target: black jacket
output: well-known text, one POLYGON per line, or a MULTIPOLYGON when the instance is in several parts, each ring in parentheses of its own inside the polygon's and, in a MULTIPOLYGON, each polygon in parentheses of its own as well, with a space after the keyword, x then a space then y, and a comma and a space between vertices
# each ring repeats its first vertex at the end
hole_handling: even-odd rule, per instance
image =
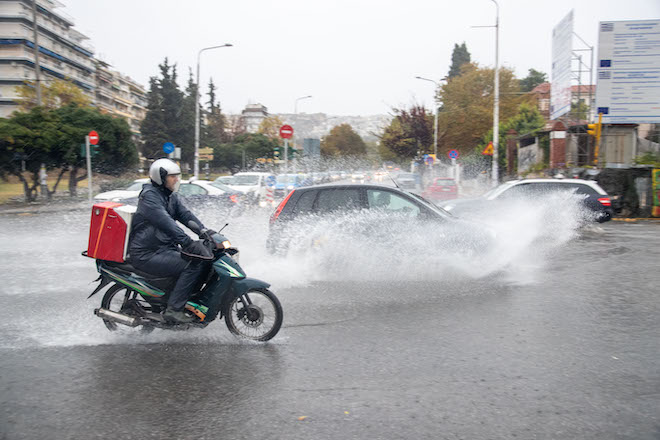
POLYGON ((191 220, 195 222, 202 228, 204 227, 200 220, 187 209, 179 199, 177 194, 162 186, 156 186, 150 183, 144 185, 140 194, 136 212, 133 217, 129 242, 129 253, 131 261, 143 261, 148 260, 154 255, 166 249, 175 249, 176 244, 180 244, 185 247, 193 241, 175 222, 178 221, 185 225, 191 220))

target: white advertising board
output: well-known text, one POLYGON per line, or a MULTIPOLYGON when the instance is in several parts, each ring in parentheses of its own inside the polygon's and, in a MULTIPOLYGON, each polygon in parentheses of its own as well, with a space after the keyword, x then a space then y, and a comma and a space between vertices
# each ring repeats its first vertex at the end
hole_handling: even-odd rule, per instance
POLYGON ((603 113, 603 123, 660 123, 660 18, 650 20, 620 21, 600 22, 597 70, 597 84, 596 101, 597 113, 603 113))
POLYGON ((561 20, 553 29, 552 48, 552 74, 550 112, 551 119, 556 119, 570 111, 571 107, 571 71, 572 49, 573 23, 573 11, 571 10, 568 15, 561 20))

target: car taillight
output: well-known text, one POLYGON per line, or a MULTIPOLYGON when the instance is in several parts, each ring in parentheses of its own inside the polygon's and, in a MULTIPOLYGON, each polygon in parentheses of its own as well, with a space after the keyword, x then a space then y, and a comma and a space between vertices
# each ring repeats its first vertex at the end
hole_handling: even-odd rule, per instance
POLYGON ((278 206, 275 211, 270 218, 270 224, 274 223, 279 216, 284 207, 288 201, 289 199, 295 191, 296 190, 292 190, 282 201, 278 206))
POLYGON ((598 201, 604 206, 611 206, 611 201, 609 197, 601 197, 603 198, 598 198, 598 201))
POLYGON ((237 195, 232 195, 229 197, 232 202, 234 203, 238 203, 238 200, 237 195))

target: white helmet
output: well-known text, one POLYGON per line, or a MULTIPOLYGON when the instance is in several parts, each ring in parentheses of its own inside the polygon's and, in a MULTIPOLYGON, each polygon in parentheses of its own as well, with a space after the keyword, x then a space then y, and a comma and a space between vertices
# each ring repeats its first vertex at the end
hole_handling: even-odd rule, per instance
POLYGON ((155 161, 151 166, 149 170, 149 175, 152 182, 159 186, 163 185, 165 181, 166 175, 180 175, 181 171, 180 167, 173 161, 169 159, 163 158, 155 161))

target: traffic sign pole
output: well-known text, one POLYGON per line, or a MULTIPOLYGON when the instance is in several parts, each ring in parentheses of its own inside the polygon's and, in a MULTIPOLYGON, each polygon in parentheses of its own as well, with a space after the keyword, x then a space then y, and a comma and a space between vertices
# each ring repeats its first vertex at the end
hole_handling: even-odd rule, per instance
POLYGON ((283 125, 279 130, 280 136, 284 139, 285 145, 284 157, 285 169, 285 173, 288 173, 288 140, 292 137, 294 132, 293 128, 289 125, 283 125))
POLYGON ((88 196, 89 202, 91 205, 93 201, 92 198, 93 187, 92 182, 91 154, 90 149, 90 135, 86 136, 85 135, 86 157, 87 166, 88 182, 88 196))

